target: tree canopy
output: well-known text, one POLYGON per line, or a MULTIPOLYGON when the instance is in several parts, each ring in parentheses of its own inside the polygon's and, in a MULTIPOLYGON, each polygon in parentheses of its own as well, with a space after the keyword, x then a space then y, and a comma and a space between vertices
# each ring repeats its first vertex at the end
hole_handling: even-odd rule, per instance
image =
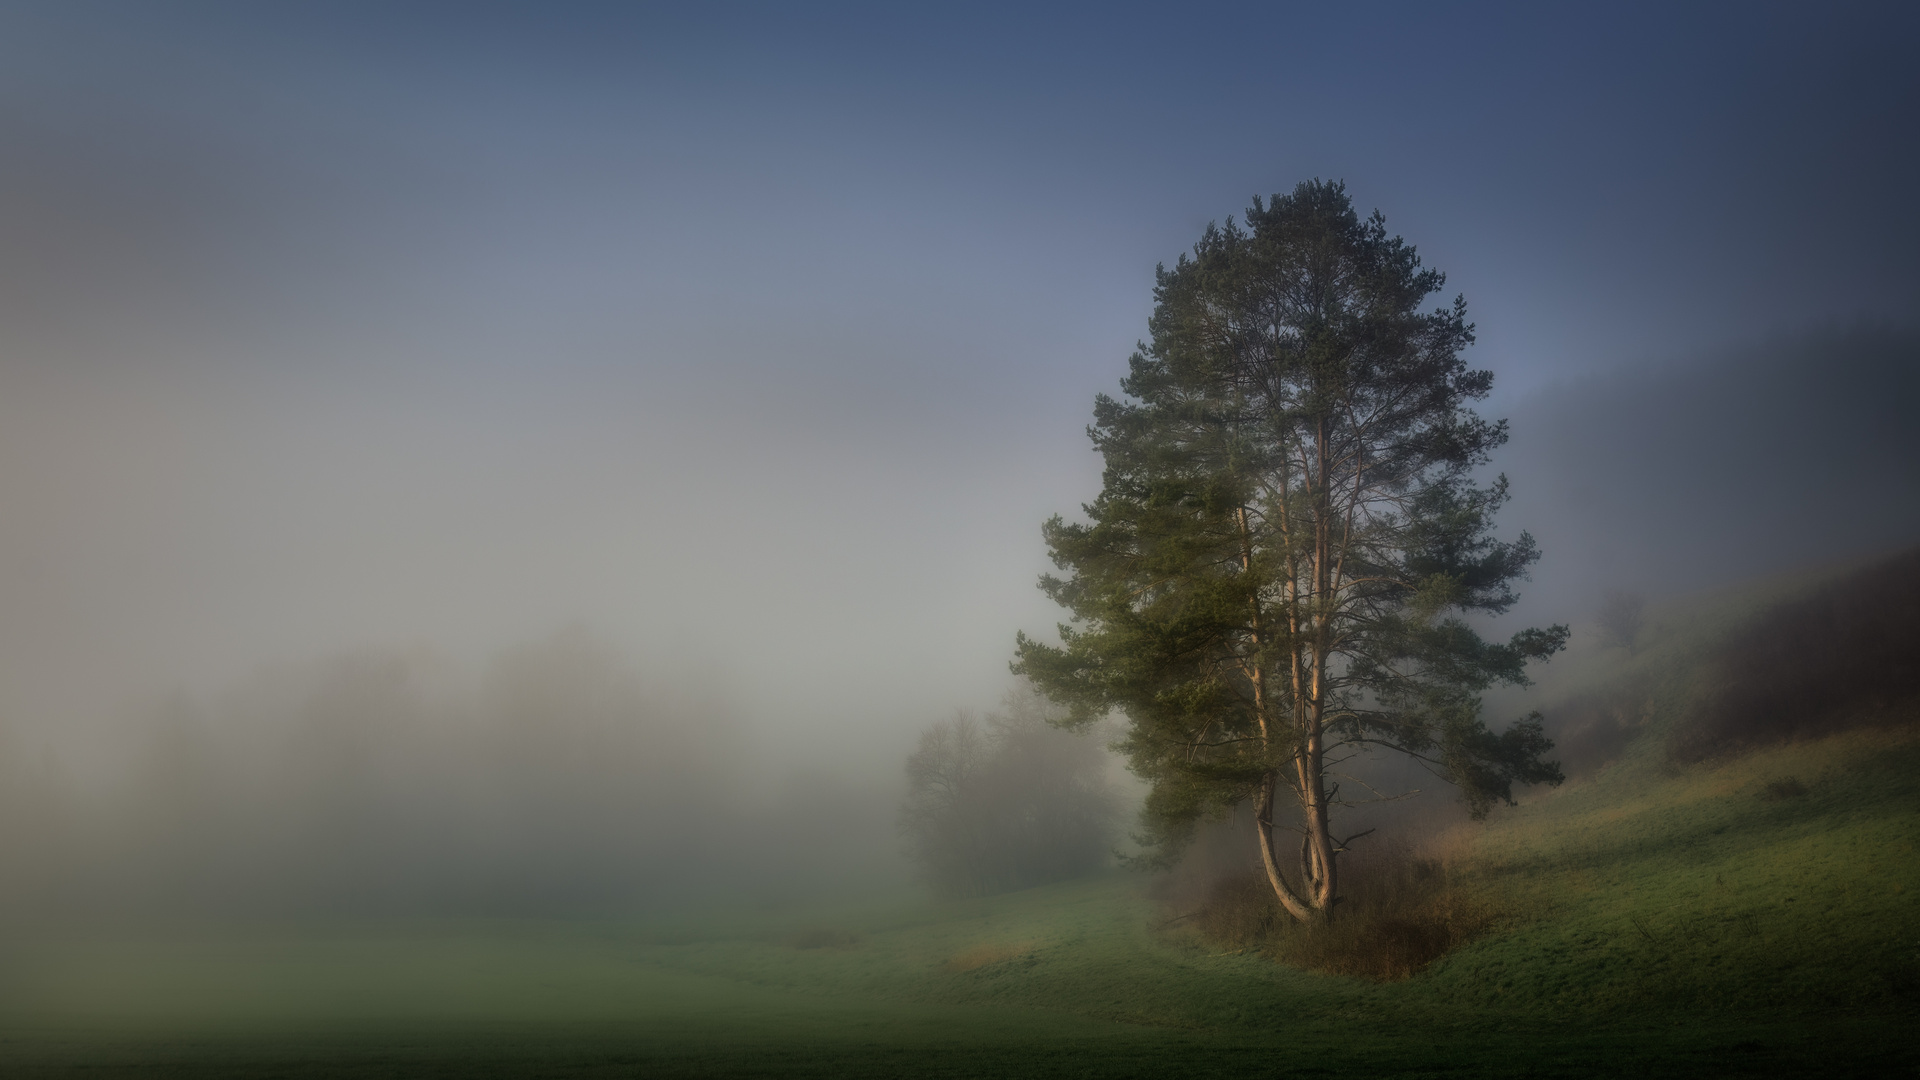
POLYGON ((1210 226, 1189 255, 1158 269, 1149 339, 1132 356, 1121 399, 1098 396, 1090 435, 1105 460, 1103 488, 1079 523, 1053 517, 1043 532, 1060 575, 1042 577, 1042 588, 1072 614, 1056 646, 1020 635, 1015 666, 1083 725, 1118 710, 1130 723, 1123 745, 1134 771, 1150 782, 1143 841, 1176 851, 1198 821, 1252 800, 1266 873, 1283 907, 1302 921, 1331 916, 1343 841, 1331 831, 1331 812, 1342 800, 1340 762, 1378 747, 1412 755, 1458 786, 1476 817, 1512 795, 1514 784, 1560 781, 1537 715, 1494 733, 1480 717, 1480 692, 1496 683, 1525 683, 1525 665, 1562 648, 1567 628, 1525 629, 1503 642, 1484 639, 1469 618, 1506 611, 1537 551, 1528 534, 1503 542, 1491 530, 1508 490, 1504 476, 1482 485, 1474 475, 1507 438, 1505 423, 1482 420, 1468 405, 1488 395, 1492 373, 1469 369, 1460 354, 1474 340, 1463 299, 1422 311, 1445 281, 1375 215, 1359 218, 1342 184, 1315 181, 1249 208, 1245 225, 1210 226), (1301 841, 1297 877, 1284 867, 1274 840, 1276 801, 1296 804, 1301 841))

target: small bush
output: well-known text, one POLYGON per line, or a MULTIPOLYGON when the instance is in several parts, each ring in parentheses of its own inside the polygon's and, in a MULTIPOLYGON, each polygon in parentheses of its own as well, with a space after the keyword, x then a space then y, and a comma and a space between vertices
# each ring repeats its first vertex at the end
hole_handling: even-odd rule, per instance
POLYGON ((1280 906, 1262 871, 1250 871, 1222 878, 1214 887, 1203 906, 1191 916, 1194 928, 1208 941, 1225 948, 1243 950, 1262 947, 1268 942, 1283 921, 1290 918, 1280 906))
POLYGON ((1403 848, 1386 848, 1375 853, 1346 855, 1341 866, 1342 893, 1330 923, 1310 926, 1295 921, 1279 904, 1262 870, 1230 875, 1217 883, 1203 906, 1188 917, 1198 935, 1217 947, 1258 951, 1280 962, 1311 971, 1383 981, 1407 979, 1484 929, 1491 920, 1485 911, 1456 894, 1441 863, 1414 857, 1403 848))

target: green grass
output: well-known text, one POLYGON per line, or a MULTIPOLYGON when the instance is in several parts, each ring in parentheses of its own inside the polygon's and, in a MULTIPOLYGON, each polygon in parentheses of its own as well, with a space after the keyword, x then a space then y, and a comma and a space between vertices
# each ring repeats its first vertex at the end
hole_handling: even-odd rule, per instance
POLYGON ((902 1075, 1161 1076, 1166 1075, 1593 1076, 1629 1069, 1653 1075, 1778 1074, 1808 1068, 1900 1066, 1901 1009, 1711 1009, 1701 1015, 1621 1008, 1603 1017, 1546 1003, 1528 986, 1499 993, 1514 950, 1565 932, 1557 918, 1473 948, 1431 976, 1386 986, 1309 976, 1247 956, 1213 956, 1155 934, 1137 882, 1122 877, 1057 887, 971 904, 817 914, 803 921, 739 918, 677 925, 476 925, 325 934, 320 931, 45 940, 12 948, 0 1071, 9 1076, 476 1075, 902 1075), (854 944, 818 949, 792 946, 830 914, 854 944), (1490 1005, 1454 995, 1460 982, 1495 996, 1490 1005))
POLYGON ((0 1076, 122 1076, 1424 1076, 1477 1077, 1917 1075, 1920 1007, 1920 739, 1912 728, 1860 730, 1685 769, 1667 762, 1663 740, 1697 689, 1688 682, 1701 651, 1758 605, 1756 589, 1670 612, 1638 656, 1592 651, 1555 670, 1550 694, 1629 685, 1650 696, 1648 723, 1620 760, 1451 839, 1453 887, 1498 915, 1486 933, 1411 979, 1386 985, 1308 974, 1248 954, 1225 955, 1164 922, 1140 878, 1121 874, 984 900, 941 904, 902 895, 797 913, 716 912, 667 920, 295 926, 12 936, 0 948, 0 1076))
MULTIPOLYGON (((1499 821, 1477 839, 1466 867, 1468 881, 1490 895, 1501 910, 1529 913, 1505 932, 1440 962, 1423 980, 1437 992, 1485 1002, 1516 994, 1527 1003, 1612 1011, 1655 1006, 1874 1008, 1912 1002, 1920 984, 1920 745, 1907 733, 1856 731, 1813 743, 1773 748, 1715 768, 1647 778, 1607 777, 1499 821), (1768 786, 1791 778, 1805 794, 1770 800, 1768 786)), ((1654 762, 1629 762, 1618 768, 1654 770, 1654 762)))

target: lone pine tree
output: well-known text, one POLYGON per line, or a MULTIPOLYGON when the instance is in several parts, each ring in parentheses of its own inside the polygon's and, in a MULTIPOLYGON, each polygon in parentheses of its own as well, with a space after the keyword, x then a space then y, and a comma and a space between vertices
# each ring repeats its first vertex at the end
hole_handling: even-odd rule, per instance
POLYGON ((1505 543, 1492 537, 1493 517, 1508 495, 1504 476, 1482 486, 1471 475, 1507 437, 1506 424, 1483 421, 1467 405, 1488 395, 1492 373, 1468 369, 1460 354, 1474 339, 1463 299, 1424 313, 1419 308, 1445 281, 1375 215, 1359 219, 1342 184, 1314 181, 1248 210, 1245 225, 1210 226, 1190 255, 1158 271, 1150 338, 1132 357, 1122 400, 1098 396, 1090 434, 1105 460, 1104 487, 1079 524, 1053 517, 1043 532, 1061 576, 1042 577, 1042 589, 1072 613, 1056 647, 1020 634, 1014 666, 1085 725, 1116 709, 1130 721, 1122 745, 1135 772, 1150 782, 1143 839, 1173 853, 1200 820, 1252 800, 1265 872, 1282 906, 1303 922, 1331 918, 1345 842, 1332 831, 1332 810, 1343 802, 1332 773, 1346 756, 1378 747, 1411 755, 1458 786, 1476 818, 1520 784, 1561 781, 1537 714, 1495 734, 1480 717, 1480 692, 1496 683, 1525 684, 1525 665, 1562 649, 1567 628, 1525 629, 1503 643, 1483 639, 1466 617, 1506 611, 1517 599, 1511 586, 1539 556, 1530 535, 1505 543), (1274 839, 1276 804, 1298 806, 1299 868, 1290 874, 1274 839))

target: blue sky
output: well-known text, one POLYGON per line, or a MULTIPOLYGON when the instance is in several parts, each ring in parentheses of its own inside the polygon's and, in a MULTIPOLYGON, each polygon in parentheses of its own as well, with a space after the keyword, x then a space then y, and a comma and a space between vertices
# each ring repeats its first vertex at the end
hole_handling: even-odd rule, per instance
POLYGON ((1053 621, 1030 582, 1045 567, 1038 522, 1093 496, 1099 472, 1082 434, 1093 394, 1113 389, 1149 312, 1153 269, 1251 199, 1313 177, 1341 178, 1467 296, 1500 413, 1614 369, 1659 367, 1832 324, 1913 326, 1920 297, 1917 16, 1905 5, 1328 5, 1007 7, 61 3, 0 6, 0 476, 15 516, 0 528, 10 711, 22 721, 116 708, 158 684, 211 685, 252 663, 352 647, 427 644, 467 657, 583 619, 662 671, 700 670, 754 716, 799 732, 911 729, 957 706, 992 700, 1016 629, 1053 621), (78 695, 76 671, 114 671, 78 695))

